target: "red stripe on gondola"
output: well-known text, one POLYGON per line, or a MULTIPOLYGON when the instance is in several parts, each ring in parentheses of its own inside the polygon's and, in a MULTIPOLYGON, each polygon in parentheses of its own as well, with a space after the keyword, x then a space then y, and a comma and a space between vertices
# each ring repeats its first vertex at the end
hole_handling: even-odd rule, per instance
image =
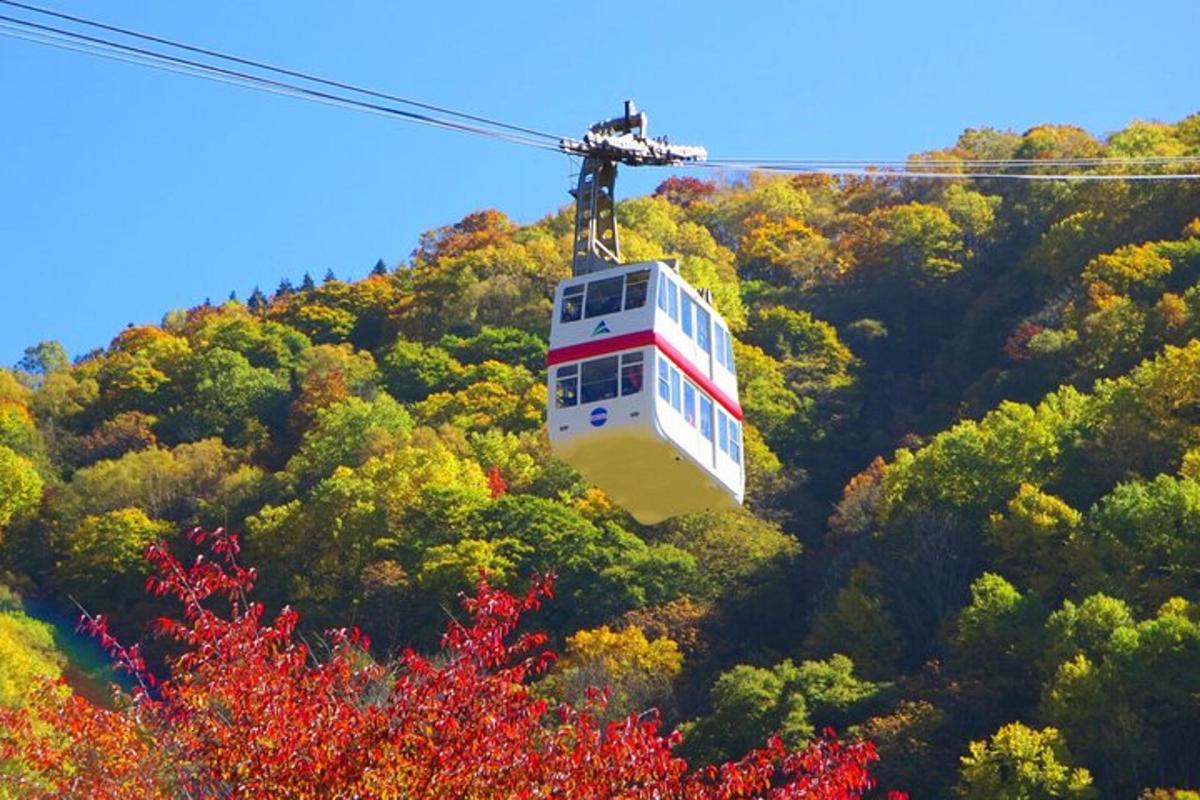
POLYGON ((695 383, 699 386, 732 416, 740 422, 743 418, 743 411, 739 403, 731 398, 686 358, 660 334, 654 333, 654 343, 658 349, 695 383))
POLYGON ((641 331, 554 349, 547 353, 547 364, 551 366, 561 363, 585 359, 629 349, 655 344, 655 335, 653 330, 641 331))
POLYGON ((652 330, 645 330, 553 349, 547 353, 547 362, 549 366, 597 357, 635 348, 654 345, 690 379, 700 387, 732 416, 739 421, 744 417, 740 404, 731 398, 678 351, 663 335, 652 330))

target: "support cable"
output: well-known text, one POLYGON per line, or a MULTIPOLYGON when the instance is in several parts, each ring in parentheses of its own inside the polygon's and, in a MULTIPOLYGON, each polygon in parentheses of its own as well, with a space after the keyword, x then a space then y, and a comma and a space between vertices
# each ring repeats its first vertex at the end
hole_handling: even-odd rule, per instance
POLYGON ((193 76, 361 111, 399 118, 420 124, 477 135, 557 152, 559 147, 523 134, 510 133, 443 119, 339 95, 204 63, 51 26, 0 15, 0 35, 21 39, 49 46, 63 48, 193 76))
POLYGON ((917 166, 932 167, 946 166, 999 167, 1003 166, 1024 167, 1066 166, 1103 166, 1192 164, 1200 163, 1200 156, 1099 157, 1081 158, 1032 158, 978 159, 949 157, 941 158, 930 158, 926 156, 915 156, 905 160, 887 159, 870 160, 856 159, 772 159, 726 158, 717 159, 723 164, 734 165, 792 167, 847 167, 852 168, 887 167, 910 168, 917 166))
MULTIPOLYGON (((588 145, 531 128, 516 125, 276 65, 48 9, 15 0, 0 0, 3 5, 128 37, 344 91, 414 107, 453 118, 420 113, 231 68, 58 27, 0 14, 0 35, 257 90, 499 140, 550 151, 585 154, 577 148, 588 145)), ((1200 156, 955 159, 919 155, 906 160, 739 158, 721 158, 704 161, 687 158, 688 165, 708 169, 793 174, 819 174, 898 180, 964 180, 973 179, 1037 181, 1175 181, 1200 179, 1200 170, 1185 172, 1147 172, 1151 168, 1200 167, 1200 156), (1130 173, 1107 171, 1123 168, 1144 170, 1130 173)), ((681 162, 662 159, 636 162, 653 166, 685 166, 681 162)), ((655 146, 670 149, 665 140, 654 140, 655 146)))
POLYGON ((5 17, 0 16, 0 35, 46 46, 92 55, 158 70, 266 92, 270 94, 299 99, 368 114, 375 114, 393 119, 398 115, 407 120, 459 132, 470 133, 559 153, 557 146, 534 142, 499 132, 476 130, 447 122, 431 119, 427 122, 411 119, 399 110, 332 95, 314 94, 311 90, 278 82, 268 82, 252 77, 244 77, 212 71, 205 68, 163 61, 113 48, 108 48, 92 43, 75 41, 71 38, 38 31, 28 31, 5 22, 5 17))
POLYGON ((1200 179, 1200 173, 1123 173, 1067 172, 1045 173, 1023 172, 968 172, 915 170, 875 169, 868 166, 857 167, 837 166, 793 166, 747 162, 732 162, 721 160, 711 160, 689 166, 709 169, 790 174, 817 174, 888 179, 966 180, 971 179, 1039 181, 1177 181, 1200 179))
POLYGON ((0 0, 0 4, 145 41, 168 46, 177 49, 320 84, 455 117, 514 132, 547 139, 557 142, 562 137, 532 128, 516 125, 389 93, 253 59, 243 57, 131 29, 105 23, 13 0, 0 0))

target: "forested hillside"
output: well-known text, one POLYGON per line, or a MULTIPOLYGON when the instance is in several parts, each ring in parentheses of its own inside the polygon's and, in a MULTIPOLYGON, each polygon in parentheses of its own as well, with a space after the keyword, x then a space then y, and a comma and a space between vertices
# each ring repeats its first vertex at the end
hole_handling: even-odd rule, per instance
MULTIPOLYGON (((1200 788, 1200 182, 1062 182, 737 175, 719 183, 669 177, 652 196, 621 201, 618 212, 625 261, 675 257, 690 283, 707 289, 735 332, 748 468, 746 511, 641 526, 549 453, 544 427, 546 344, 554 285, 570 273, 570 209, 523 226, 490 209, 425 234, 404 264, 380 265, 364 280, 283 280, 275 291, 166 313, 159 326, 133 326, 73 362, 55 342, 39 343, 0 382, 0 704, 19 706, 35 675, 72 674, 80 691, 97 694, 63 653, 71 619, 75 604, 109 615, 111 629, 160 660, 168 647, 147 633, 164 602, 144 592, 147 545, 182 528, 223 526, 243 533, 243 562, 259 568, 257 595, 271 610, 293 603, 311 636, 332 625, 359 624, 382 661, 410 646, 429 651, 482 569, 496 585, 517 590, 546 569, 557 573, 557 595, 535 617, 563 656, 537 687, 546 697, 583 702, 588 684, 609 685, 612 718, 655 706, 684 732, 683 752, 699 763, 733 758, 777 730, 795 747, 828 725, 876 742, 880 784, 922 797, 1135 797, 1142 791, 1200 788)), ((1200 156, 1200 114, 1174 124, 1138 123, 1103 139, 1071 126, 1042 126, 1021 134, 977 129, 920 160, 1200 156)))

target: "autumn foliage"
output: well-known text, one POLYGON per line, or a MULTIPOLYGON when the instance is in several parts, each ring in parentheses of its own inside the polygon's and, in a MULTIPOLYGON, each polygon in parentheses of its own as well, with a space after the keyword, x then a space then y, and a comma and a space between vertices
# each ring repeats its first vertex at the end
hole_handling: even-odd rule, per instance
POLYGON ((182 617, 158 619, 156 630, 180 644, 181 652, 171 660, 169 680, 157 681, 136 646, 124 647, 109 634, 104 617, 85 616, 81 627, 97 638, 136 685, 114 711, 97 707, 55 685, 47 685, 24 711, 0 710, 0 774, 25 797, 152 798, 464 797, 856 798, 873 785, 867 768, 877 757, 870 742, 840 743, 827 734, 799 752, 788 752, 776 737, 736 762, 694 771, 671 752, 680 734, 662 735, 656 715, 643 713, 601 726, 595 715, 605 700, 597 690, 583 708, 553 707, 526 685, 554 661, 543 634, 520 631, 522 618, 552 596, 552 578, 538 578, 523 597, 479 583, 475 596, 463 602, 469 618, 446 627, 440 656, 430 658, 408 650, 394 667, 378 663, 368 656, 369 641, 356 630, 330 631, 328 652, 318 654, 295 636, 298 615, 288 607, 267 623, 262 605, 247 599, 257 573, 238 564, 238 538, 219 529, 209 534, 197 529, 188 534, 192 544, 208 550, 187 567, 161 542, 147 549, 154 573, 146 583, 152 593, 179 601, 182 617))
MULTIPOLYGON (((449 610, 485 570, 494 586, 518 592, 522 577, 555 569, 555 601, 536 616, 563 656, 543 675, 525 674, 533 698, 554 698, 534 718, 519 765, 461 767, 491 771, 460 795, 504 794, 503 770, 530 784, 553 767, 554 742, 582 735, 554 704, 569 700, 601 741, 630 712, 657 707, 663 736, 678 725, 684 741, 661 757, 684 756, 694 765, 732 760, 778 732, 786 748, 799 748, 827 726, 872 740, 881 755, 872 772, 918 797, 1062 796, 1063 786, 1102 797, 1181 797, 1196 789, 1200 765, 1200 181, 937 180, 728 173, 716 181, 668 177, 653 194, 617 203, 624 261, 670 260, 728 321, 744 415, 745 509, 676 518, 648 529, 552 454, 544 420, 554 290, 570 273, 573 215, 569 205, 525 225, 494 209, 428 231, 408 258, 282 278, 275 291, 169 311, 158 325, 133 326, 105 347, 71 357, 57 342, 32 345, 15 369, 0 367, 0 707, 28 706, 39 681, 59 675, 95 699, 87 655, 52 627, 76 602, 105 611, 101 635, 131 641, 173 598, 145 596, 145 547, 168 531, 223 526, 243 531, 243 556, 261 569, 252 593, 270 612, 237 629, 231 590, 202 601, 220 616, 190 641, 150 643, 156 671, 160 652, 213 654, 194 667, 172 661, 170 689, 124 697, 111 718, 63 690, 39 698, 0 763, 0 800, 41 793, 89 797, 103 774, 112 795, 250 794, 269 784, 269 766, 288 776, 287 787, 320 786, 320 794, 419 794, 416 744, 399 736, 393 713, 421 700, 407 684, 419 679, 404 660, 377 669, 360 642, 328 647, 319 632, 353 619, 389 659, 404 645, 435 652, 449 610)), ((1175 123, 1137 122, 1100 140, 1073 126, 966 130, 950 148, 912 155, 914 171, 966 169, 965 160, 1020 159, 1040 179, 1049 157, 1091 160, 1107 178, 1134 170, 1177 172, 1162 157, 1200 157, 1200 113, 1175 123)), ((688 771, 637 786, 683 793, 688 771)), ((490 667, 477 677, 511 703, 490 667)), ((438 682, 456 651, 436 654, 438 682)))

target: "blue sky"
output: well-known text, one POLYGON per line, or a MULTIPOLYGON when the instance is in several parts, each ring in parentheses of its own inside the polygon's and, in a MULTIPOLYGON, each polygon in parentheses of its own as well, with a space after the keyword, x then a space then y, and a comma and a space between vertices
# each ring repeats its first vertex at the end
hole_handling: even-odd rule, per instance
MULTIPOLYGON (((631 96, 651 115, 652 132, 707 147, 714 156, 892 158, 949 144, 967 127, 1025 128, 1044 122, 1077 123, 1102 136, 1137 118, 1174 121, 1200 109, 1200 66, 1195 43, 1200 7, 1194 0, 1134 3, 1018 0, 1000 3, 939 2, 696 2, 328 3, 311 1, 93 2, 43 0, 54 8, 559 133, 576 135, 631 96)), ((380 257, 392 266, 409 255, 420 232, 483 207, 499 207, 520 221, 531 221, 567 202, 569 163, 559 156, 0 38, 0 364, 11 364, 35 341, 58 338, 73 356, 105 344, 128 323, 157 322, 166 310, 276 286, 280 278, 333 270, 341 277, 361 277, 380 257)), ((666 173, 625 169, 617 185, 620 197, 648 192, 666 173)))

